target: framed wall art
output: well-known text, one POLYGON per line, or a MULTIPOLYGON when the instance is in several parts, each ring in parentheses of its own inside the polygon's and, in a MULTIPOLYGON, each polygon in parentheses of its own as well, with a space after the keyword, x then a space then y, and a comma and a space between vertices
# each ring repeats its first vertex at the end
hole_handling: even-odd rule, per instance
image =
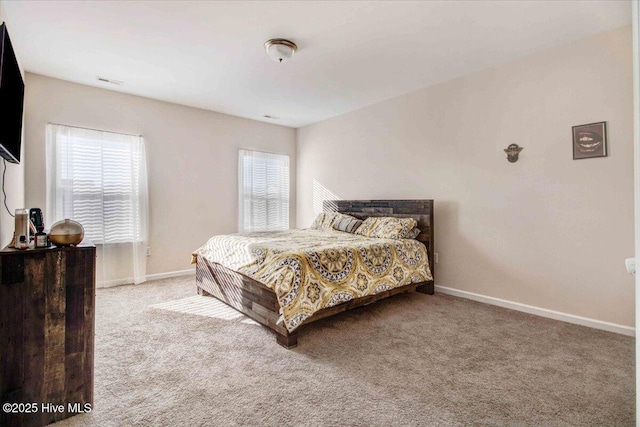
POLYGON ((573 160, 600 157, 607 157, 606 121, 576 126, 572 126, 573 146, 573 160))

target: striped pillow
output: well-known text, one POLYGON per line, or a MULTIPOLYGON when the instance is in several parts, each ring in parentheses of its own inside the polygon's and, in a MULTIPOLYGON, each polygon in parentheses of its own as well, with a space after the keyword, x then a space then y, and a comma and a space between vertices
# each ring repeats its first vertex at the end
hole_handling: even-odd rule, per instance
POLYGON ((342 214, 338 214, 332 226, 336 230, 345 232, 349 233, 353 233, 359 228, 363 221, 357 218, 353 217, 349 215, 342 214))
POLYGON ((311 228, 323 231, 331 230, 333 224, 340 213, 335 212, 331 211, 326 211, 328 212, 323 212, 318 215, 311 226, 311 228))

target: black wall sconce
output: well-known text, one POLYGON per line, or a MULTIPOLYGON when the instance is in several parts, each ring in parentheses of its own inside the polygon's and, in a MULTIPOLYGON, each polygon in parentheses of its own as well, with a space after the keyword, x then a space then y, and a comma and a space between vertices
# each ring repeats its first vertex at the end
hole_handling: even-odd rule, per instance
POLYGON ((504 149, 505 153, 507 153, 507 159, 510 163, 514 163, 518 161, 520 151, 522 151, 524 147, 520 147, 516 144, 511 144, 506 148, 508 149, 504 149))

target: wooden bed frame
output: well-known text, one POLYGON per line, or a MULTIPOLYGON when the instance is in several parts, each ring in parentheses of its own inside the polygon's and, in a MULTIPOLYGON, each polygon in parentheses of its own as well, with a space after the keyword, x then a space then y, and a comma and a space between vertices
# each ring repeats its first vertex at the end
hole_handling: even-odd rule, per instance
MULTIPOLYGON (((251 278, 216 263, 212 263, 201 257, 197 257, 196 273, 197 291, 200 295, 213 296, 275 332, 277 343, 287 348, 296 347, 299 327, 293 332, 289 332, 283 324, 277 324, 280 309, 275 292, 263 284, 251 278)), ((433 226, 433 200, 339 200, 335 201, 324 201, 324 211, 337 211, 363 219, 376 216, 411 217, 416 219, 421 233, 416 239, 426 245, 431 273, 435 278, 433 258, 434 239, 433 226)), ((302 325, 345 311, 381 300, 397 294, 416 290, 421 293, 434 294, 434 280, 425 282, 414 283, 377 294, 360 298, 321 310, 305 320, 302 325)))

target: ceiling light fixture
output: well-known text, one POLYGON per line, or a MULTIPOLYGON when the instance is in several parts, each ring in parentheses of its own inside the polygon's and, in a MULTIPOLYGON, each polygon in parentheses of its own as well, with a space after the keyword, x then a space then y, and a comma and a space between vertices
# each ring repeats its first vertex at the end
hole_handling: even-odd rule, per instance
POLYGON ((292 58, 297 49, 297 45, 289 40, 283 39, 271 39, 264 43, 265 50, 268 54, 274 61, 282 63, 292 58))

